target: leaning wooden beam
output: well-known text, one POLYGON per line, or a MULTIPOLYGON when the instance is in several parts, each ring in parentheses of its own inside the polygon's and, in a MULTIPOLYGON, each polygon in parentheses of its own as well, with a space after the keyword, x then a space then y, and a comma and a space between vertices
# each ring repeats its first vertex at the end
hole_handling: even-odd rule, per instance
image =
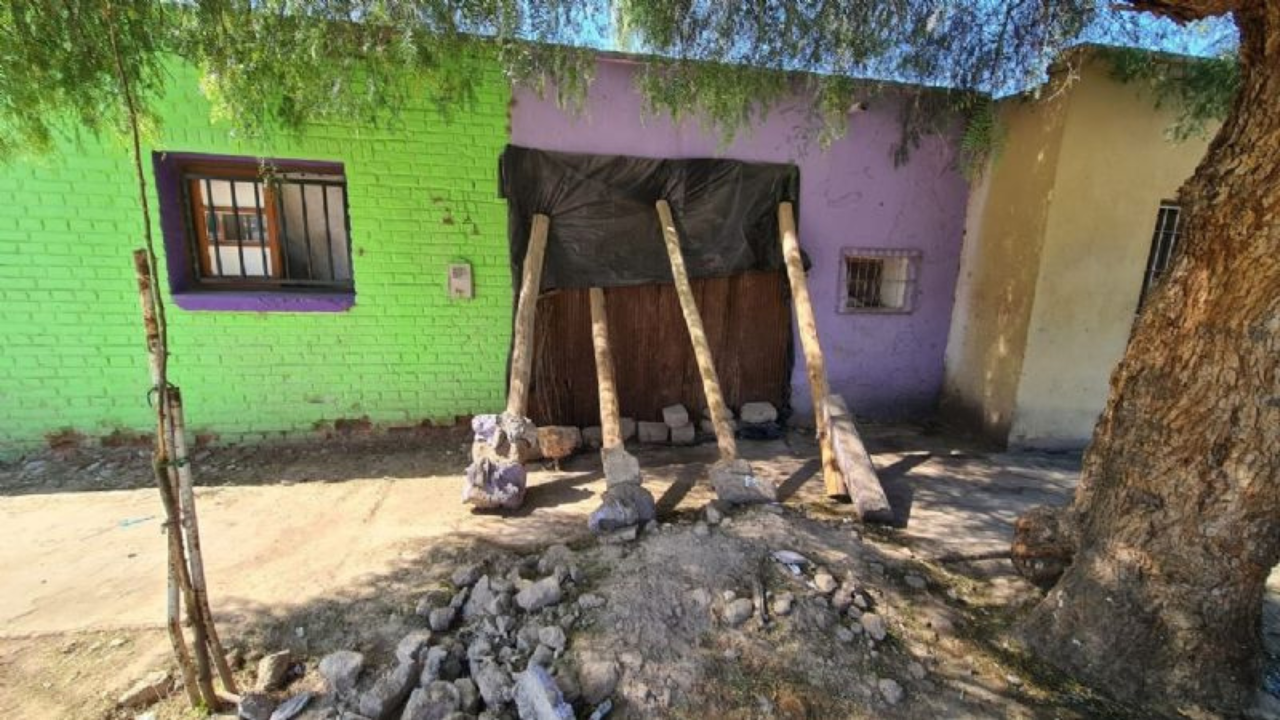
POLYGON ((778 208, 778 218, 782 247, 811 393, 821 457, 825 491, 830 498, 846 495, 846 488, 834 459, 829 430, 822 413, 822 405, 829 392, 825 363, 818 337, 815 314, 812 306, 796 231, 792 203, 783 201, 778 208))
POLYGON ((833 394, 825 397, 821 412, 828 424, 834 458, 840 470, 855 510, 862 519, 877 522, 890 522, 894 520, 893 512, 864 445, 856 429, 852 414, 841 396, 833 394))
POLYGON ((602 448, 606 450, 623 445, 620 421, 620 412, 615 382, 613 361, 609 341, 609 335, 604 292, 602 288, 590 288, 589 297, 593 345, 595 353, 602 435, 602 448))
POLYGON ((734 460, 737 456, 736 442, 727 407, 722 394, 710 347, 688 277, 680 246, 680 240, 668 202, 660 199, 656 203, 675 286, 684 318, 693 346, 696 360, 722 460, 734 460))
POLYGON ((506 410, 507 414, 523 417, 526 413, 532 361, 534 326, 549 226, 549 217, 543 214, 534 214, 532 222, 530 237, 523 265, 521 286, 517 305, 513 336, 509 388, 506 410))

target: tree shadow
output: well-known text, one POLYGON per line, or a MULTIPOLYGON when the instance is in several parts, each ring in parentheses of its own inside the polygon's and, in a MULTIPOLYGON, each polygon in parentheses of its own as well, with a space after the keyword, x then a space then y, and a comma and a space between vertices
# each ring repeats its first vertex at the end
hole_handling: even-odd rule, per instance
POLYGON ((914 488, 906 476, 915 468, 933 458, 933 453, 925 452, 905 456, 892 464, 877 471, 881 484, 891 508, 892 515, 891 526, 905 529, 909 524, 914 498, 914 488))

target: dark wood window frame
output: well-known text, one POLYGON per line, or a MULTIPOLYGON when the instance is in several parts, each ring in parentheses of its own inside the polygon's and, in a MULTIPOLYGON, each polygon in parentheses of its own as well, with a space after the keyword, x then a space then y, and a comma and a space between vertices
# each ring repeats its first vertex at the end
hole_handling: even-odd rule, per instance
POLYGON ((181 211, 189 245, 192 290, 353 292, 351 239, 346 177, 340 164, 300 161, 295 163, 275 161, 265 164, 254 158, 233 157, 213 160, 207 159, 184 161, 177 166, 180 181, 181 211), (287 247, 289 234, 282 199, 289 186, 296 186, 303 216, 302 236, 306 244, 306 275, 298 268, 291 271, 287 247), (216 224, 224 215, 251 216, 259 237, 223 237, 216 224), (323 232, 309 227, 307 201, 311 188, 318 188, 323 208, 323 232), (313 266, 312 230, 325 239, 323 256, 327 258, 327 276, 318 277, 313 266), (205 197, 213 194, 214 183, 230 184, 231 204, 208 205, 205 197), (235 248, 238 274, 224 272, 221 253, 228 247, 235 248), (236 187, 253 184, 254 203, 248 207, 239 207, 236 187), (261 258, 262 273, 245 273, 248 252, 261 258), (341 213, 343 248, 335 236, 333 218, 336 209, 341 213), (331 188, 340 187, 341 208, 331 208, 331 188), (339 277, 338 258, 345 262, 345 277, 339 277))

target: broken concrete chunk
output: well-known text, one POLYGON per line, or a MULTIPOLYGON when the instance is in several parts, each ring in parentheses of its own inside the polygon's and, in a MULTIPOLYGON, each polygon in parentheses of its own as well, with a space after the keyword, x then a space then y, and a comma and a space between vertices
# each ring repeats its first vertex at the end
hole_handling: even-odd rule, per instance
POLYGON ((518 461, 505 461, 482 458, 475 461, 467 468, 462 495, 463 504, 470 504, 480 509, 518 509, 523 503, 527 482, 527 474, 522 464, 518 461))
POLYGON ((523 720, 573 720, 574 716, 572 707, 566 703, 555 681, 544 667, 532 665, 520 675, 515 688, 515 698, 518 716, 523 720))
POLYGON ((423 650, 429 645, 432 635, 430 631, 424 630, 414 630, 406 635, 397 645, 395 652, 395 657, 400 664, 415 662, 419 660, 423 650))
POLYGON ((261 691, 274 691, 282 688, 290 667, 291 653, 287 650, 265 655, 258 663, 255 689, 261 691))
POLYGON ((563 544, 556 544, 547 548, 539 558, 537 564, 537 571, 545 575, 553 572, 556 567, 562 566, 567 567, 573 564, 574 554, 570 548, 563 544))
POLYGON ((688 445, 693 444, 696 438, 696 430, 692 424, 686 424, 681 426, 670 428, 670 443, 677 445, 688 445))
POLYGON ((444 720, 461 708, 460 693, 453 683, 441 681, 434 681, 421 688, 416 689, 412 692, 401 716, 401 720, 444 720))
POLYGON ((395 668, 380 675, 372 687, 360 695, 358 707, 361 713, 373 720, 389 720, 403 704, 418 680, 418 666, 416 662, 398 664, 395 668))
POLYGON ((486 705, 490 708, 498 708, 511 699, 512 685, 511 676, 493 661, 485 659, 471 661, 471 677, 486 705))
POLYGON ((537 441, 542 457, 546 459, 556 460, 570 456, 583 444, 583 435, 576 426, 547 426, 537 428, 537 441))
POLYGON ((652 444, 659 444, 667 442, 669 435, 669 427, 664 423, 659 423, 642 421, 638 423, 638 438, 641 443, 652 444))
POLYGON ((770 481, 755 476, 749 464, 745 460, 737 459, 732 461, 722 460, 714 464, 710 471, 711 482, 719 499, 734 505, 766 503, 776 502, 776 489, 770 481))
POLYGON ((173 688, 172 680, 168 672, 162 670, 151 672, 120 696, 118 705, 127 709, 139 709, 155 703, 167 696, 173 688))
POLYGON ((474 436, 472 449, 473 459, 487 458, 523 462, 531 458, 534 448, 538 447, 538 437, 537 428, 531 420, 526 417, 504 413, 498 415, 486 414, 473 416, 472 423, 474 436))
POLYGON ((739 415, 742 422, 752 424, 759 424, 773 422, 777 420, 778 414, 776 409, 770 402, 750 402, 742 405, 739 415))
POLYGON ((581 432, 582 436, 582 441, 584 445, 590 448, 600 448, 603 443, 603 429, 599 426, 589 426, 583 428, 581 432))
POLYGON ((612 447, 601 450, 602 465, 607 485, 611 486, 628 483, 639 484, 642 479, 638 460, 622 447, 612 447))
POLYGON ((454 621, 456 616, 456 610, 452 607, 441 607, 432 609, 428 617, 428 623, 431 630, 438 632, 443 632, 447 631, 454 621))
POLYGON ((318 671, 325 680, 330 691, 340 695, 351 692, 354 688, 364 663, 364 656, 358 652, 344 650, 331 653, 322 658, 318 665, 318 671))
POLYGON ((478 564, 471 564, 459 568, 454 571, 451 576, 451 580, 455 587, 462 588, 467 588, 475 584, 483 574, 483 568, 478 564))
POLYGON ((565 648, 567 640, 564 630, 558 626, 553 625, 540 628, 538 634, 539 641, 544 645, 556 651, 560 651, 565 648))
POLYGON ((562 592, 559 581, 554 575, 542 579, 532 584, 518 593, 515 598, 515 602, 519 607, 527 612, 534 612, 548 606, 560 602, 562 592))
POLYGON ((591 513, 588 524, 591 531, 598 534, 609 533, 625 528, 637 526, 653 519, 656 515, 656 505, 652 494, 639 484, 626 483, 611 486, 604 493, 601 506, 591 513))
POLYGON ((862 615, 859 621, 862 627, 871 638, 877 641, 883 641, 887 636, 887 626, 882 616, 875 613, 867 612, 862 615))
POLYGON ((686 408, 681 404, 671 405, 662 409, 663 422, 669 427, 673 429, 686 426, 690 424, 690 417, 686 408))

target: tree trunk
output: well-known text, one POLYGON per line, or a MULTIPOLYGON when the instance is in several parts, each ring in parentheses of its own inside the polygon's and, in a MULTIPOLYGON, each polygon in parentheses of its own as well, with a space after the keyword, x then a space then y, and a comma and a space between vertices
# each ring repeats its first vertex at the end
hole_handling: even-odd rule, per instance
MULTIPOLYGON (((1175 266, 1137 321, 1125 356, 1112 377, 1110 397, 1085 457, 1080 487, 1062 520, 1077 551, 1069 568, 1020 628, 1022 636, 1037 655, 1122 699, 1195 704, 1212 711, 1236 711, 1248 700, 1259 673, 1261 600, 1267 575, 1280 558, 1280 1, 1241 2, 1234 15, 1241 32, 1242 89, 1230 115, 1181 197, 1188 216, 1175 266)), ((1194 14, 1197 2, 1134 3, 1136 7, 1165 12, 1174 5, 1194 14)))

